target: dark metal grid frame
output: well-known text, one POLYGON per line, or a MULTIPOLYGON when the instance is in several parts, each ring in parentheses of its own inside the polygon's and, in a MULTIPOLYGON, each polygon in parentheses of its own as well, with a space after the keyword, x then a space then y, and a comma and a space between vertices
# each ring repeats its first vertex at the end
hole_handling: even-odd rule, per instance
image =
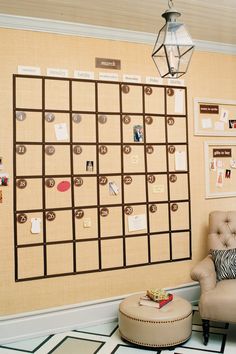
POLYGON ((168 114, 167 90, 168 85, 156 85, 90 80, 39 76, 19 75, 13 75, 13 163, 14 185, 13 201, 14 213, 14 238, 15 260, 15 281, 23 281, 70 275, 81 274, 135 267, 186 260, 191 259, 192 255, 191 228, 190 178, 189 173, 188 119, 187 104, 187 91, 186 87, 180 86, 170 86, 173 88, 185 90, 185 114, 168 114), (124 114, 132 116, 141 116, 143 121, 144 137, 144 141, 138 145, 143 146, 145 152, 147 145, 166 147, 166 158, 167 170, 163 172, 153 171, 148 171, 147 164, 147 153, 144 153, 144 159, 145 171, 128 173, 124 172, 123 145, 138 146, 136 142, 123 142, 123 124, 122 119, 124 114), (121 203, 113 204, 101 204, 100 199, 99 176, 121 176, 121 178, 128 174, 132 176, 139 175, 144 176, 145 180, 146 200, 138 203, 125 203, 124 187, 124 183, 121 183, 121 203), (43 242, 31 244, 18 244, 17 233, 17 215, 20 213, 36 213, 40 211, 43 215, 43 242), (24 210, 17 210, 17 188, 16 183, 18 178, 31 179, 42 179, 42 209, 24 210), (72 220, 72 236, 71 240, 63 240, 51 242, 47 242, 46 233, 46 212, 51 210, 56 211, 71 210, 72 220), (38 145, 42 147, 42 175, 17 175, 16 158, 16 146, 21 144, 28 145, 38 145), (35 142, 31 141, 16 141, 16 111, 20 110, 27 112, 37 112, 42 113, 42 141, 35 142), (44 274, 40 276, 21 278, 18 275, 18 249, 25 248, 38 247, 39 246, 43 247, 44 257, 44 274), (71 206, 59 208, 46 208, 46 203, 45 178, 71 178, 71 206), (51 274, 47 274, 47 246, 58 244, 73 244, 73 271, 67 273, 51 274), (71 169, 70 174, 46 175, 45 170, 45 155, 44 150, 46 145, 64 145, 70 147, 70 163, 71 169), (17 88, 16 81, 21 78, 42 80, 42 108, 34 109, 27 107, 16 107, 17 88), (69 114, 70 120, 70 142, 54 142, 45 141, 45 121, 44 117, 46 112, 61 113, 65 113, 69 114), (69 82, 69 110, 47 109, 45 106, 45 82, 48 80, 60 80, 69 82), (78 144, 83 145, 91 145, 96 146, 96 153, 97 173, 87 174, 75 174, 73 162, 73 146, 78 144), (92 208, 97 210, 98 222, 97 229, 98 233, 97 237, 86 239, 76 239, 75 221, 74 212, 78 208, 83 210, 92 208), (72 99, 72 86, 73 82, 89 82, 95 84, 95 111, 83 111, 73 110, 72 99), (94 114, 96 118, 96 142, 89 142, 73 141, 73 129, 72 116, 74 113, 87 114, 94 114), (74 178, 79 176, 82 177, 97 177, 97 205, 76 205, 74 195, 74 178), (98 250, 99 268, 81 271, 77 271, 76 262, 76 244, 82 242, 89 242, 92 241, 98 241, 98 250), (124 208, 128 205, 136 206, 141 205, 146 206, 147 218, 147 232, 129 235, 125 235, 125 217, 124 208), (112 236, 101 236, 100 213, 101 206, 106 208, 119 207, 122 209, 122 235, 112 236), (107 174, 99 172, 99 145, 113 146, 111 145, 120 146, 121 152, 121 173, 111 173, 107 174), (103 114, 106 115, 118 115, 120 118, 120 133, 121 141, 118 143, 104 143, 99 141, 99 129, 98 116, 103 114), (116 239, 123 239, 123 265, 121 266, 106 268, 102 268, 102 259, 101 240, 113 240, 116 239), (118 85, 119 89, 119 112, 98 111, 98 84, 111 85, 118 85), (148 260, 144 263, 127 265, 126 256, 126 239, 140 237, 147 237, 148 255, 148 260), (129 86, 140 86, 142 89, 142 112, 123 112, 122 87, 125 83, 129 86), (168 204, 168 217, 169 226, 168 230, 155 232, 150 232, 149 207, 152 204, 168 204), (148 143, 146 140, 146 130, 145 119, 146 115, 156 117, 165 117, 165 142, 159 143, 148 143), (148 190, 148 181, 147 177, 149 174, 162 175, 166 175, 167 179, 167 188, 168 200, 162 201, 149 201, 148 190), (164 113, 160 114, 156 113, 145 112, 145 86, 153 87, 164 88, 164 113), (161 234, 169 234, 169 259, 160 261, 151 261, 151 247, 150 236, 161 234), (171 171, 169 168, 169 155, 168 148, 171 144, 175 146, 181 145, 186 146, 187 160, 187 171, 171 171), (171 203, 188 203, 188 213, 189 229, 176 230, 172 229, 171 220, 171 203), (170 187, 169 176, 172 174, 183 174, 187 175, 188 191, 188 199, 174 200, 170 198, 170 187), (186 135, 186 142, 172 142, 168 141, 168 128, 167 117, 181 118, 185 119, 186 135), (189 238, 189 256, 184 258, 173 259, 172 252, 172 233, 188 232, 189 238))

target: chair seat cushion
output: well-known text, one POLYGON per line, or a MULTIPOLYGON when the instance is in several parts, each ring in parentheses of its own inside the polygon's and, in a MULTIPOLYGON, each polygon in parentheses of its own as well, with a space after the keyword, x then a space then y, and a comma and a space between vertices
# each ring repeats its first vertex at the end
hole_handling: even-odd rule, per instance
POLYGON ((229 279, 235 279, 236 277, 236 249, 234 248, 235 249, 217 250, 211 250, 210 252, 212 256, 215 266, 217 277, 218 280, 229 279))
POLYGON ((236 323, 236 296, 235 298, 236 290, 236 279, 228 279, 224 280, 218 282, 215 288, 202 294, 200 298, 199 305, 200 314, 203 319, 208 319, 214 321, 222 321, 232 323, 236 323))

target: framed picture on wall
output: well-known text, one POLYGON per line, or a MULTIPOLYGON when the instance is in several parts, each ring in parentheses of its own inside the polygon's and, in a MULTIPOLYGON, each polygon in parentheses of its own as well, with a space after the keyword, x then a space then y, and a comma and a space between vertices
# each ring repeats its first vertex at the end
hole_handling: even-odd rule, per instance
POLYGON ((222 142, 224 141, 206 141, 204 146, 205 150, 205 186, 206 198, 217 198, 232 197, 236 196, 236 141, 222 142))
POLYGON ((203 98, 194 98, 194 134, 202 136, 236 136, 236 101, 232 100, 215 99, 203 98))

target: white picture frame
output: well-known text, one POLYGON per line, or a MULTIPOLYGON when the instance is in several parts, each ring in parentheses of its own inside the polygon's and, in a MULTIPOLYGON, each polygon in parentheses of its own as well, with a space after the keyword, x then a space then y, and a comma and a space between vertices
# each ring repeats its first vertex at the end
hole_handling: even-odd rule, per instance
POLYGON ((229 129, 229 118, 227 122, 223 122, 220 117, 220 111, 223 109, 227 110, 228 108, 234 111, 235 109, 235 116, 230 116, 231 120, 236 120, 236 100, 215 99, 213 98, 202 98, 196 97, 198 98, 194 98, 194 135, 203 136, 232 136, 232 137, 236 136, 236 126, 233 130, 229 129), (219 111, 218 118, 212 114, 206 114, 204 118, 201 118, 199 110, 201 105, 216 105, 219 107, 219 111))
MULTIPOLYGON (((216 182, 217 174, 217 167, 214 171, 210 168, 211 159, 213 158, 211 155, 210 150, 214 148, 217 149, 231 149, 231 151, 235 150, 235 157, 233 153, 228 159, 236 159, 236 141, 205 141, 204 144, 205 168, 205 198, 208 199, 217 198, 236 197, 236 183, 233 181, 236 181, 236 168, 231 170, 232 174, 231 178, 234 178, 229 186, 231 186, 231 190, 225 190, 224 186, 221 187, 217 186, 217 180, 216 182), (212 173, 215 173, 214 179, 212 184, 212 173)), ((224 173, 228 166, 227 161, 223 166, 224 173)))

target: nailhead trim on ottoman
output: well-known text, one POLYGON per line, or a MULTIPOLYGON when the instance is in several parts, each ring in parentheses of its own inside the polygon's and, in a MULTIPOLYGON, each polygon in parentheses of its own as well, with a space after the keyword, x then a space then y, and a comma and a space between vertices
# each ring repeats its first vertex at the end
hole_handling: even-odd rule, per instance
POLYGON ((142 293, 140 294, 132 295, 122 301, 119 307, 119 329, 122 338, 132 343, 143 346, 152 347, 173 347, 186 341, 190 338, 192 330, 192 306, 187 300, 175 295, 172 301, 164 306, 160 309, 146 306, 140 306, 139 301, 140 297, 146 294, 142 293))

